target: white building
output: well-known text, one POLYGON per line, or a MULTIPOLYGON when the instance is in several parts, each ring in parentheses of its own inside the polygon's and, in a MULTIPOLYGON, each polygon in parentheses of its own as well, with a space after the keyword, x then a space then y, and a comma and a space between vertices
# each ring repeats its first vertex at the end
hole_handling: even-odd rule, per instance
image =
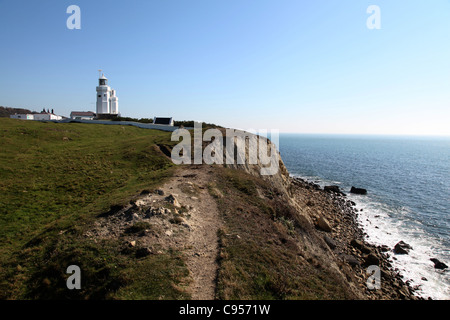
POLYGON ((99 118, 102 115, 119 115, 118 101, 118 97, 116 95, 115 91, 110 88, 108 84, 108 80, 103 74, 99 79, 99 86, 96 87, 97 95, 96 111, 99 118))
POLYGON ((62 116, 61 116, 46 112, 46 113, 25 114, 20 114, 10 115, 10 118, 16 119, 33 120, 62 120, 62 116))
POLYGON ((90 111, 86 112, 82 111, 72 111, 70 115, 70 118, 76 120, 94 120, 94 119, 96 115, 95 113, 90 111))
POLYGON ((34 118, 34 120, 62 120, 62 116, 57 115, 50 113, 41 113, 37 114, 33 114, 34 118))

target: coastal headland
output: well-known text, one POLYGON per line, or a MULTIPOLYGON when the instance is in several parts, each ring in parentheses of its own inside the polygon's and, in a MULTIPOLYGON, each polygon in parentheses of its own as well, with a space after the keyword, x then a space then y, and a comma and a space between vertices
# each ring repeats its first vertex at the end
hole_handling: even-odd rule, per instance
POLYGON ((322 189, 315 184, 290 176, 279 154, 279 171, 273 175, 261 175, 261 164, 231 164, 217 165, 199 164, 175 166, 168 155, 176 143, 170 140, 170 133, 125 126, 24 122, 1 118, 2 124, 2 191, 2 229, 0 297, 11 299, 241 299, 417 299, 413 290, 392 267, 387 258, 394 248, 376 247, 365 242, 363 234, 356 221, 357 211, 353 203, 340 193, 322 189), (79 265, 82 275, 81 290, 67 290, 65 269, 70 265, 79 265))

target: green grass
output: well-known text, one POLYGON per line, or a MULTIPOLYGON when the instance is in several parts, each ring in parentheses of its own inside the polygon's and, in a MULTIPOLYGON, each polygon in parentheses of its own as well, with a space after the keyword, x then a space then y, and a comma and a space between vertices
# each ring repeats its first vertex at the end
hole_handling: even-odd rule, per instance
MULTIPOLYGON (((133 298, 133 294, 125 290, 129 286, 136 286, 134 280, 150 277, 137 270, 124 276, 123 271, 129 269, 134 260, 120 254, 118 243, 96 243, 85 238, 83 234, 93 220, 112 205, 125 203, 145 189, 150 189, 158 185, 173 174, 174 168, 172 162, 159 151, 157 145, 172 145, 170 133, 136 128, 131 126, 79 124, 72 123, 60 124, 0 118, 0 298, 16 299, 21 298, 116 298, 115 293, 120 291, 123 298, 133 298), (66 267, 75 262, 80 264, 85 290, 68 293, 64 280, 66 267)), ((175 270, 183 269, 179 256, 169 255, 164 257, 150 256, 145 261, 139 261, 138 265, 157 264, 164 260, 169 270, 168 275, 150 280, 154 288, 171 288, 170 281, 179 281, 178 276, 172 279, 170 275, 184 273, 180 272, 169 273, 171 264, 175 270)), ((159 292, 149 293, 145 290, 137 290, 139 298, 160 296, 159 292)), ((173 298, 183 296, 178 289, 174 288, 164 294, 173 298)))
POLYGON ((174 252, 170 251, 167 255, 157 255, 147 259, 141 259, 131 266, 122 271, 122 277, 132 280, 130 285, 123 286, 116 292, 115 299, 152 300, 174 300, 187 299, 191 297, 183 291, 187 286, 189 282, 187 281, 189 274, 182 255, 178 252, 174 252))

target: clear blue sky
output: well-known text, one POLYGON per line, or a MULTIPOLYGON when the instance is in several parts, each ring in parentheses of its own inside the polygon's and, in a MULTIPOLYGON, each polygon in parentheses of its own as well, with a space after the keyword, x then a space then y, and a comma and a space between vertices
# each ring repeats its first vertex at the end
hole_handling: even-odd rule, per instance
POLYGON ((395 134, 431 134, 450 135, 450 1, 382 0, 319 0, 315 1, 285 0, 233 0, 61 1, 42 1, 0 0, 0 105, 33 109, 54 108, 56 113, 68 116, 71 110, 95 110, 96 88, 99 68, 103 69, 111 86, 117 91, 121 115, 133 117, 172 116, 177 120, 199 120, 244 129, 278 129, 283 132, 395 134), (81 7, 81 30, 70 30, 66 28, 67 8, 71 3, 81 7), (368 6, 373 4, 381 7, 381 30, 369 30, 366 25, 368 6))

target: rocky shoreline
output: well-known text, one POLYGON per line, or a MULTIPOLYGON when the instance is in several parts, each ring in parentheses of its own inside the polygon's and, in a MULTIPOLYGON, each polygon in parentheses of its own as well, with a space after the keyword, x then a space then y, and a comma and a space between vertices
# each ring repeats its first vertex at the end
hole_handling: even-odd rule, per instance
POLYGON ((357 222, 358 212, 353 201, 349 200, 346 195, 336 188, 322 188, 318 185, 299 178, 291 177, 292 192, 305 198, 305 192, 308 199, 306 205, 312 208, 317 207, 323 208, 327 212, 312 217, 316 228, 332 252, 335 258, 350 266, 353 271, 354 276, 362 293, 367 299, 376 300, 415 300, 422 299, 414 294, 417 288, 412 288, 399 272, 392 265, 388 259, 388 255, 394 254, 394 249, 386 246, 375 246, 365 241, 364 232, 357 222), (369 266, 378 266, 380 277, 379 287, 373 286, 370 290, 367 283, 369 278, 374 279, 372 273, 368 273, 369 266))

